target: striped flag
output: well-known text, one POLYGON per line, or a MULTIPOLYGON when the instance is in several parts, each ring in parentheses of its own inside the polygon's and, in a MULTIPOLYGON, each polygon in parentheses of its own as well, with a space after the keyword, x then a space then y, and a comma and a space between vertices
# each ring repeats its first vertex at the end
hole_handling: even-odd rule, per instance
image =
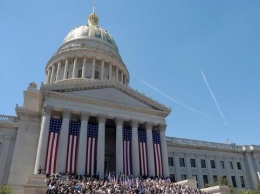
POLYGON ((98 125, 94 124, 88 124, 87 145, 86 162, 86 174, 88 174, 92 175, 96 174, 96 168, 97 146, 97 141, 98 129, 98 125))
POLYGON ((132 172, 131 165, 132 167, 131 162, 131 129, 123 129, 123 170, 124 174, 129 175, 131 175, 132 172))
POLYGON ((45 172, 51 174, 56 173, 56 165, 57 153, 58 147, 59 137, 61 126, 62 121, 61 119, 57 119, 51 118, 50 121, 49 134, 48 136, 47 151, 45 165, 45 172))
POLYGON ((71 173, 76 173, 76 165, 77 153, 78 141, 80 125, 81 124, 80 122, 76 122, 70 121, 69 126, 69 136, 68 140, 67 155, 66 172, 71 173))
POLYGON ((140 175, 148 175, 148 171, 147 158, 147 150, 146 135, 146 131, 144 130, 139 129, 138 132, 139 151, 139 155, 140 171, 140 175))
POLYGON ((155 169, 155 175, 161 177, 162 177, 162 161, 161 150, 160 133, 155 131, 152 132, 153 140, 153 147, 154 153, 155 169))

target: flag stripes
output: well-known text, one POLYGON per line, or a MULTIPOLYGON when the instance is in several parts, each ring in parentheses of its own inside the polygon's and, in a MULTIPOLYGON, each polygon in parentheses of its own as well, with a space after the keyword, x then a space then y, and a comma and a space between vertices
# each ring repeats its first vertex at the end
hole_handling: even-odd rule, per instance
POLYGON ((148 175, 148 171, 147 156, 147 150, 146 135, 146 131, 141 129, 138 129, 138 134, 139 150, 139 157, 140 171, 140 175, 148 175))
POLYGON ((131 167, 132 169, 131 159, 132 161, 131 154, 131 129, 123 129, 123 173, 127 175, 131 175, 132 174, 132 170, 131 167))
POLYGON ((67 155, 66 172, 69 173, 76 173, 76 169, 77 151, 78 143, 79 131, 81 122, 76 122, 70 121, 69 126, 69 134, 67 151, 67 155))
POLYGON ((61 127, 61 123, 62 123, 61 119, 57 119, 51 118, 50 120, 50 124, 48 137, 47 150, 45 165, 45 167, 44 171, 47 173, 51 174, 56 173, 56 166, 57 154, 59 138, 60 131, 61 127))
POLYGON ((155 175, 161 177, 162 177, 162 164, 161 147, 160 136, 159 132, 155 131, 152 132, 153 140, 153 146, 155 166, 155 175))
POLYGON ((91 175, 97 174, 96 173, 96 169, 97 145, 98 126, 99 125, 93 124, 88 124, 87 144, 86 163, 86 174, 91 175))

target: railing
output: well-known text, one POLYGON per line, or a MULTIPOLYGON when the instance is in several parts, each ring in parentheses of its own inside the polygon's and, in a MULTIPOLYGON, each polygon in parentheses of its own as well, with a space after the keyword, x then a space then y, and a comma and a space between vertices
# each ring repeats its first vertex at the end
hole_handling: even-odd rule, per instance
POLYGON ((18 123, 18 118, 14 116, 0 115, 0 122, 3 122, 1 123, 6 122, 18 123))
POLYGON ((240 146, 233 143, 229 144, 220 143, 212 142, 203 141, 197 140, 186 139, 180 138, 170 137, 166 137, 166 140, 173 143, 187 145, 200 146, 211 147, 216 148, 229 149, 243 150, 243 146, 240 146))

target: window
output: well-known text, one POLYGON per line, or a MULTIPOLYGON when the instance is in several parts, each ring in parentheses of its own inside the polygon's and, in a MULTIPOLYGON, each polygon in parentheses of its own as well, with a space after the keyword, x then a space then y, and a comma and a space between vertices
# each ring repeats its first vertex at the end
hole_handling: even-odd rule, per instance
POLYGON ((95 79, 99 79, 99 71, 95 71, 95 79))
POLYGON ((196 166, 196 164, 195 159, 190 159, 190 163, 191 167, 195 168, 196 166))
POLYGON ((187 179, 186 174, 181 174, 181 180, 186 180, 187 179))
POLYGON ((213 175, 213 181, 215 184, 218 180, 218 179, 217 175, 213 175))
POLYGON ((233 169, 233 165, 232 161, 229 161, 228 164, 230 169, 233 169))
POLYGON ((240 176, 241 187, 244 188, 245 188, 245 184, 243 176, 240 176))
POLYGON ((205 159, 201 159, 201 168, 206 168, 206 163, 205 159))
POLYGON ((239 162, 237 162, 237 169, 240 170, 241 170, 241 163, 239 162))
POLYGON ((225 169, 224 161, 220 161, 220 167, 221 169, 225 169))
POLYGON ((233 187, 237 187, 235 176, 231 176, 233 187))
POLYGON ((170 177, 171 182, 176 182, 175 175, 176 174, 171 174, 169 175, 170 177))
POLYGON ((210 160, 211 168, 215 169, 216 168, 215 163, 215 161, 214 160, 210 160))
POLYGON ((81 78, 82 76, 82 69, 79 69, 78 72, 78 78, 81 78))
POLYGON ((69 77, 69 71, 67 71, 66 78, 67 80, 69 77))
POLYGON ((204 188, 205 187, 206 187, 208 183, 208 176, 207 175, 203 175, 204 188))
POLYGON ((180 167, 185 167, 185 163, 184 158, 179 158, 179 161, 180 167))
POLYGON ((173 157, 168 157, 168 165, 170 166, 174 166, 173 157))

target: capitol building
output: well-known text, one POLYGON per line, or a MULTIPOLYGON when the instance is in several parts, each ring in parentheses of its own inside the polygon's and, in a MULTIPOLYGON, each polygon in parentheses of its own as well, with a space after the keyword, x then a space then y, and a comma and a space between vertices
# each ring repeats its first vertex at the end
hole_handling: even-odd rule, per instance
POLYGON ((170 137, 165 136, 167 128, 166 117, 171 113, 171 109, 129 87, 130 75, 126 65, 121 57, 116 43, 110 33, 99 26, 99 19, 94 10, 88 17, 87 24, 79 26, 70 31, 64 39, 61 45, 47 63, 45 69, 45 81, 39 86, 32 82, 24 92, 24 104, 16 107, 16 116, 0 115, 0 184, 7 184, 14 188, 16 193, 23 193, 23 188, 33 176, 44 173, 75 173, 83 175, 98 175, 103 179, 109 172, 122 173, 129 175, 144 175, 156 177, 170 177, 174 182, 189 179, 195 180, 198 188, 203 188, 214 184, 219 178, 226 179, 229 185, 238 189, 251 189, 260 185, 260 146, 227 144, 170 137))

